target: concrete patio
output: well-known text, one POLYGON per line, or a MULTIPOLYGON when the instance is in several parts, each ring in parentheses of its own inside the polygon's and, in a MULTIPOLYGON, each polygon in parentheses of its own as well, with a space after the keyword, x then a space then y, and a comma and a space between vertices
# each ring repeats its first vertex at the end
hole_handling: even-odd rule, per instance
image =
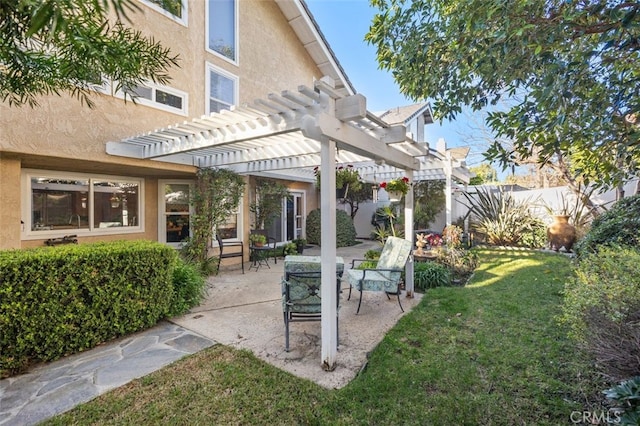
MULTIPOLYGON (((351 381, 366 364, 368 354, 403 315, 394 296, 388 300, 384 293, 365 292, 360 313, 356 315, 359 293, 354 290, 351 299, 347 301, 348 287, 344 284, 340 302, 338 362, 335 370, 330 372, 324 371, 321 366, 321 322, 294 322, 290 329, 290 353, 284 350, 284 325, 280 294, 280 282, 283 272, 283 260, 279 259, 277 265, 270 258, 269 267, 261 266, 258 271, 248 269, 244 275, 238 270, 221 270, 220 274, 209 278, 208 295, 206 301, 186 315, 172 319, 174 323, 214 341, 237 348, 247 349, 263 360, 295 375, 313 381, 326 388, 339 388, 351 381)), ((376 241, 365 241, 355 246, 338 249, 338 256, 344 257, 345 269, 350 268, 351 258, 362 258, 367 249, 380 247, 376 241)), ((417 293, 414 298, 406 298, 403 293, 401 301, 406 313, 419 302, 422 295, 417 293)), ((320 255, 320 247, 304 250, 304 255, 320 255)))
MULTIPOLYGON (((403 315, 395 298, 388 299, 383 293, 365 293, 359 315, 355 315, 359 293, 355 290, 350 301, 346 300, 349 288, 343 285, 339 315, 339 344, 336 370, 328 372, 321 368, 321 322, 295 322, 290 326, 291 352, 284 351, 284 326, 280 295, 280 284, 284 262, 279 258, 277 265, 270 258, 269 267, 261 266, 258 271, 252 269, 243 274, 240 269, 222 270, 219 275, 208 278, 208 294, 205 301, 186 315, 161 322, 153 328, 116 339, 87 351, 35 366, 24 374, 0 380, 0 426, 32 425, 71 409, 117 387, 160 369, 185 356, 195 353, 218 343, 249 350, 262 360, 302 378, 311 380, 326 388, 339 388, 349 383, 367 363, 367 356, 403 315)), ((378 242, 367 241, 352 247, 338 249, 338 256, 343 257, 347 269, 352 258, 361 258, 368 249, 379 247, 378 242)), ((409 299, 402 295, 401 301, 406 313, 418 303, 422 295, 417 293, 415 298, 409 299)), ((320 248, 306 249, 304 255, 320 255, 320 248)))

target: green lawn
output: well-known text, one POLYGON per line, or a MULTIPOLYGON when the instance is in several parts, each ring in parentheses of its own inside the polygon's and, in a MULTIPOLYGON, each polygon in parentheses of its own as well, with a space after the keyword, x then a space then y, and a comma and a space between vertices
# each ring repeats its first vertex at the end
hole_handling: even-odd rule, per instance
POLYGON ((560 313, 562 283, 571 275, 570 261, 565 256, 527 251, 481 250, 481 264, 468 286, 429 290, 417 308, 403 317, 372 353, 367 368, 345 388, 331 391, 272 367, 249 353, 218 345, 100 397, 46 423, 59 425, 116 424, 166 424, 187 425, 240 424, 515 425, 569 424, 572 411, 598 410, 599 391, 606 387, 598 381, 590 365, 566 337, 566 330, 557 324, 555 317, 560 313))

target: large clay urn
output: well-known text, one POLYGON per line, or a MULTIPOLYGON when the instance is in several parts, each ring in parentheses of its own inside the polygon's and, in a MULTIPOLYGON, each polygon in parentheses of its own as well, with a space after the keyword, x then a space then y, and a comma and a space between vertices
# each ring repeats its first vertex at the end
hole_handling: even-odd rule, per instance
POLYGON ((568 223, 569 216, 565 215, 553 215, 554 221, 547 229, 547 235, 550 247, 552 249, 556 251, 563 247, 568 252, 571 250, 576 238, 576 231, 574 226, 568 223))

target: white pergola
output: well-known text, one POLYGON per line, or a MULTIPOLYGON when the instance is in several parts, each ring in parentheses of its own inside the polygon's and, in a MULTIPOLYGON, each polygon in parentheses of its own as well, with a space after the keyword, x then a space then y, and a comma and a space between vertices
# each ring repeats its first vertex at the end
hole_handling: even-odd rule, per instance
MULTIPOLYGON (((253 106, 244 105, 116 142, 108 142, 106 148, 108 154, 133 158, 161 161, 204 167, 228 168, 240 174, 264 175, 302 181, 316 181, 312 169, 319 165, 321 173, 321 251, 322 273, 322 366, 328 371, 336 367, 337 345, 337 324, 330 319, 336 316, 337 296, 334 283, 336 272, 335 171, 336 164, 352 164, 365 180, 386 179, 405 175, 412 181, 430 179, 447 179, 447 211, 451 210, 451 183, 454 178, 467 184, 470 176, 466 169, 448 154, 429 150, 426 143, 418 143, 407 137, 405 126, 399 125, 392 126, 366 110, 366 98, 359 94, 344 96, 334 89, 333 80, 326 77, 314 82, 314 87, 299 86, 297 90, 268 95, 267 99, 256 100, 253 106)), ((405 198, 405 236, 411 240, 413 233, 413 190, 405 198)), ((411 260, 407 264, 407 296, 413 297, 413 264, 411 260)))

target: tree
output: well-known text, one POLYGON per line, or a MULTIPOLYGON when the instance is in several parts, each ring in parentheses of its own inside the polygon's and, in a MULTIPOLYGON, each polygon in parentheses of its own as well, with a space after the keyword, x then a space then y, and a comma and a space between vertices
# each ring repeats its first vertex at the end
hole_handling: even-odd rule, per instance
POLYGON ((346 192, 345 198, 341 199, 341 203, 349 205, 349 214, 352 220, 354 219, 359 209, 361 203, 372 200, 373 196, 373 184, 365 183, 359 181, 357 185, 350 186, 350 189, 346 192))
POLYGON ((208 255, 215 230, 225 223, 229 216, 236 211, 244 192, 245 184, 244 178, 232 171, 225 169, 218 169, 204 168, 197 171, 196 180, 190 200, 195 212, 191 216, 191 237, 186 240, 181 253, 189 260, 197 264, 204 273, 210 273, 212 269, 208 255))
MULTIPOLYGON (((140 7, 135 0, 67 0, 45 1, 23 0, 0 0, 0 96, 3 101, 15 106, 29 105, 36 107, 38 96, 67 92, 92 107, 90 96, 107 79, 113 82, 116 90, 122 90, 131 97, 135 88, 148 80, 162 84, 169 81, 168 68, 178 65, 178 57, 155 41, 126 26, 122 21, 127 19, 126 11, 136 11, 140 7)), ((175 3, 176 0, 160 0, 155 3, 175 3)))
POLYGON ((445 207, 446 202, 445 195, 445 189, 446 185, 444 180, 428 180, 415 183, 414 188, 414 222, 416 228, 429 228, 430 223, 433 222, 437 214, 441 212, 445 207))
POLYGON ((499 136, 514 140, 510 150, 495 142, 486 152, 488 160, 498 160, 504 167, 535 154, 541 164, 559 160, 565 167, 563 171, 567 178, 581 177, 585 182, 604 187, 614 186, 638 173, 640 130, 640 3, 620 0, 582 0, 578 1, 550 0, 527 0, 512 2, 493 0, 426 0, 410 2, 403 0, 372 0, 372 4, 380 8, 365 39, 376 46, 380 67, 391 70, 402 92, 415 100, 432 99, 436 117, 452 119, 466 106, 475 111, 495 105, 505 97, 515 100, 508 110, 489 112, 488 124, 499 136))
POLYGON ((497 171, 489 163, 483 163, 474 167, 470 167, 469 170, 477 175, 472 178, 469 183, 471 185, 479 185, 489 183, 493 183, 497 182, 497 171))
POLYGON ((255 197, 256 201, 250 204, 249 209, 254 215, 255 220, 254 225, 254 229, 265 229, 270 226, 275 218, 282 210, 282 200, 287 197, 291 197, 287 187, 278 181, 271 179, 256 179, 256 192, 255 197))

